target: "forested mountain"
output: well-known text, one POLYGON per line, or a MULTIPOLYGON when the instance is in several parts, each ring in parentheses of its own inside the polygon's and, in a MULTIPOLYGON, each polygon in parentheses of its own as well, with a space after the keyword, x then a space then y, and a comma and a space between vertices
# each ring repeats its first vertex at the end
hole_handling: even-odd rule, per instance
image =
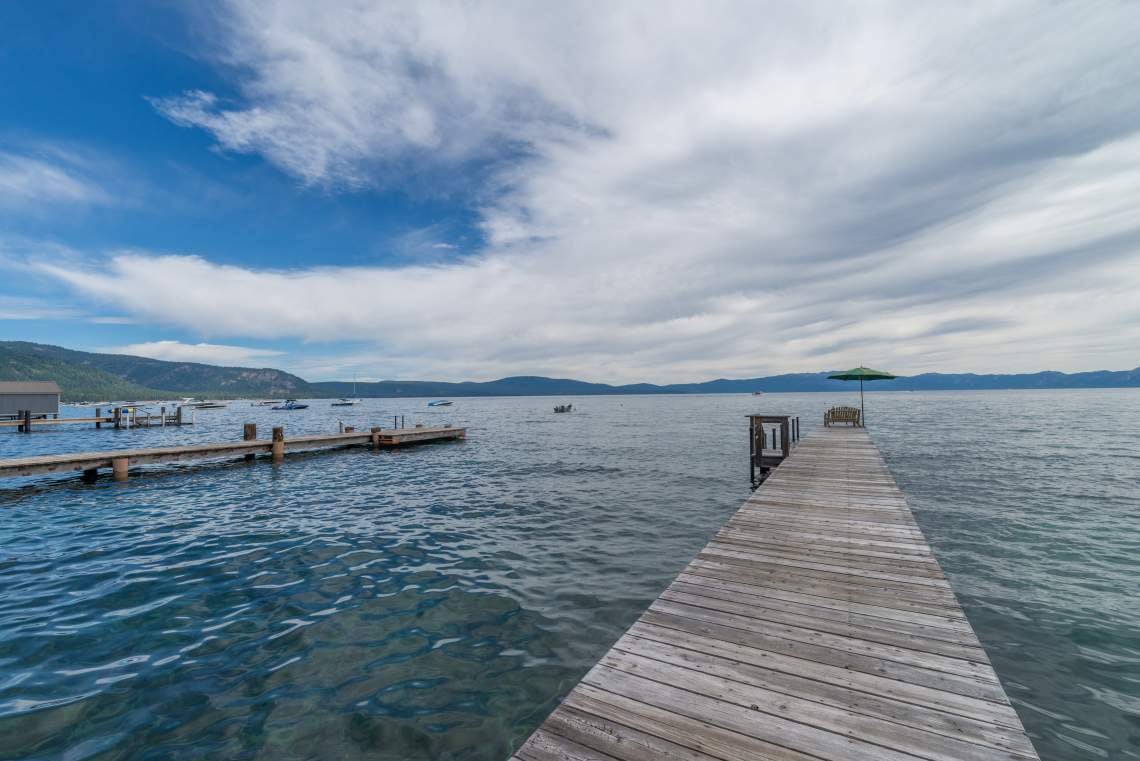
MULTIPOLYGON (((311 383, 285 371, 269 368, 223 367, 198 363, 164 361, 126 355, 86 352, 27 342, 0 342, 0 380, 55 380, 60 386, 65 400, 150 399, 189 396, 220 398, 301 398, 355 396, 378 397, 424 397, 726 393, 834 391, 852 390, 849 383, 827 379, 828 372, 787 374, 746 379, 719 379, 700 383, 657 385, 645 383, 617 385, 535 376, 517 376, 482 382, 386 381, 355 384, 341 381, 311 383)), ((946 390, 1140 387, 1140 368, 1126 371, 1097 371, 1068 374, 1050 371, 1028 374, 951 374, 929 373, 868 384, 872 390, 946 390)))

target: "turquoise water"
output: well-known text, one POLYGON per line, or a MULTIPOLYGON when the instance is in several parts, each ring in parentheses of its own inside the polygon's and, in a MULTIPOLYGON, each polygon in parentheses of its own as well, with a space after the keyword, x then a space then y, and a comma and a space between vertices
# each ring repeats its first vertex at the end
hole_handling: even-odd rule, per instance
MULTIPOLYGON (((235 403, 227 410, 199 412, 194 428, 139 431, 58 430, 30 435, 0 433, 0 456, 240 438, 242 421, 285 424, 289 433, 335 430, 337 421, 366 427, 405 413, 409 421, 470 426, 469 441, 394 452, 358 450, 290 457, 276 469, 266 462, 155 468, 123 484, 54 478, 4 482, 0 497, 0 759, 239 758, 504 759, 748 495, 746 412, 791 412, 813 422, 830 403, 850 402, 850 394, 726 396, 461 399, 451 408, 428 410, 424 400, 369 400, 365 408, 335 409, 318 400, 305 412, 282 413, 235 403), (554 416, 552 405, 572 400, 575 413, 554 416)), ((1043 759, 1140 758, 1140 392, 1112 391, 868 393, 870 427, 949 576, 1043 759)))

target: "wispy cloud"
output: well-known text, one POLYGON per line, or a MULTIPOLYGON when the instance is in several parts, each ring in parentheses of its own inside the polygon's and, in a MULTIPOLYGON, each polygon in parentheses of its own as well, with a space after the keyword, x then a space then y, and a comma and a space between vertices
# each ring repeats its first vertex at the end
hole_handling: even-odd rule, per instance
POLYGON ((188 344, 173 340, 160 340, 106 348, 106 352, 146 357, 163 360, 185 362, 196 362, 223 365, 260 365, 267 360, 283 355, 280 351, 246 347, 242 346, 204 343, 188 344))
POLYGON ((21 154, 0 150, 0 208, 20 208, 31 204, 54 203, 106 203, 110 198, 94 179, 89 176, 90 167, 84 159, 61 152, 39 152, 31 154, 21 154))
POLYGON ((0 320, 28 321, 35 320, 52 320, 71 319, 82 315, 73 307, 34 297, 0 295, 0 320))
POLYGON ((467 258, 431 266, 333 267, 277 271, 216 264, 206 257, 124 253, 86 269, 43 267, 80 291, 143 318, 215 335, 373 341, 385 363, 481 377, 505 371, 547 371, 612 379, 685 379, 875 360, 901 370, 942 368, 1017 369, 1135 364, 1140 327, 1122 320, 1140 284, 1140 47, 1140 9, 1127 5, 986 3, 972 6, 748 3, 620 5, 565 3, 537 11, 529 4, 349 4, 332 13, 304 2, 230 3, 218 30, 227 71, 240 73, 232 102, 204 92, 165 95, 155 105, 176 123, 208 130, 226 150, 257 153, 305 183, 340 189, 380 185, 443 166, 476 178, 485 246, 467 258))

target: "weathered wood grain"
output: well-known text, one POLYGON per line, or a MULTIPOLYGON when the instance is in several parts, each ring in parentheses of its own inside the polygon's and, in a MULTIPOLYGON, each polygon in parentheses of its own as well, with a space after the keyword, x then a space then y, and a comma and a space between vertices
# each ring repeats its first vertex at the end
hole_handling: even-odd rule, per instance
POLYGON ((1032 760, 1038 758, 988 659, 876 447, 863 428, 825 428, 812 434, 786 459, 512 757, 530 761, 550 759, 827 761, 840 759, 953 761, 1032 760))

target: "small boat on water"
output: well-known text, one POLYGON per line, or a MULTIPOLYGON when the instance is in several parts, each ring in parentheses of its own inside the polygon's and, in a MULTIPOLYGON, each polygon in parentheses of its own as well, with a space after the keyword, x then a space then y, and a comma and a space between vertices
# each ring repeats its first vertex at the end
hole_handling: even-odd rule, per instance
POLYGON ((361 404, 362 400, 358 398, 355 398, 356 388, 356 382, 354 377, 353 386, 353 398, 340 398, 339 400, 332 402, 331 406, 338 407, 353 406, 361 404))
POLYGON ((198 410, 203 409, 221 409, 227 407, 227 403, 208 401, 195 404, 192 405, 194 409, 198 410))
POLYGON ((262 400, 264 401, 251 402, 251 407, 259 407, 272 406, 277 405, 283 402, 280 400, 262 400))
POLYGON ((295 401, 297 400, 285 400, 284 403, 272 407, 273 410, 296 410, 307 409, 309 405, 295 401))
POLYGON ((567 413, 572 411, 572 404, 568 404, 564 405, 558 405, 554 407, 554 413, 567 413))
POLYGON ((436 400, 427 402, 427 406, 434 407, 451 406, 454 402, 447 400, 436 400))
POLYGON ((754 396, 759 396, 764 395, 764 391, 755 391, 751 393, 754 396))

